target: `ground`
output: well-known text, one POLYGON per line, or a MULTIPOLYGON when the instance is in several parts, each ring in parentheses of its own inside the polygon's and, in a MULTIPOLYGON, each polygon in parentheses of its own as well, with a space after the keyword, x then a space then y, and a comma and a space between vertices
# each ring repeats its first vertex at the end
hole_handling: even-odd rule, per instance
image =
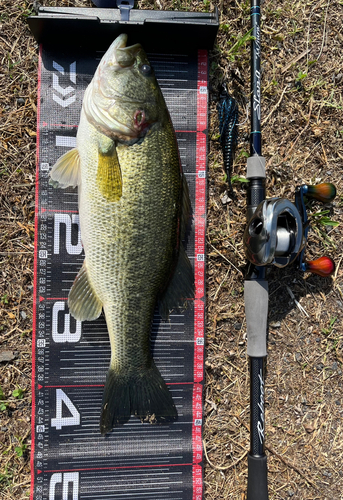
MULTIPOLYGON (((266 387, 266 451, 268 458, 270 499, 343 500, 342 379, 343 346, 342 311, 343 306, 342 281, 343 234, 341 222, 342 212, 342 162, 343 158, 342 91, 343 83, 341 1, 323 1, 265 0, 262 5, 262 131, 263 153, 267 161, 267 195, 294 198, 295 186, 304 183, 333 182, 337 188, 336 201, 326 206, 316 204, 311 207, 311 227, 306 254, 308 261, 327 253, 336 261, 336 270, 332 278, 322 278, 290 268, 267 271, 270 293, 268 355, 266 387)), ((140 0, 139 8, 198 10, 212 10, 217 6, 220 13, 220 28, 216 44, 210 55, 210 104, 207 248, 206 380, 204 437, 205 460, 205 499, 245 499, 249 442, 249 379, 246 345, 243 291, 245 259, 242 242, 246 201, 245 183, 237 179, 245 176, 249 123, 246 119, 249 90, 249 2, 233 1, 140 0), (228 190, 218 136, 217 89, 224 80, 240 104, 239 142, 231 175, 234 195, 228 190)), ((0 244, 0 343, 0 499, 28 499, 30 483, 31 350, 32 324, 36 109, 38 48, 26 24, 26 18, 33 10, 32 2, 17 0, 0 0, 0 50, 2 71, 0 77, 0 226, 2 238, 0 244)), ((74 6, 90 5, 90 0, 42 0, 43 5, 74 6)))

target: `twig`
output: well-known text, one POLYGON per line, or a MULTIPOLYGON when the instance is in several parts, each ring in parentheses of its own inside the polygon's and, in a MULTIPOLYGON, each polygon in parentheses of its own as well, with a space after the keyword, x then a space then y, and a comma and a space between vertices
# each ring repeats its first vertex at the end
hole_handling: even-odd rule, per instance
POLYGON ((291 154, 292 151, 302 134, 306 131, 309 126, 312 112, 313 103, 313 99, 311 97, 310 104, 310 108, 308 117, 308 121, 306 125, 298 135, 297 137, 291 146, 286 155, 279 164, 275 165, 274 168, 278 167, 279 166, 283 163, 290 158, 291 154))
POLYGON ((234 251, 241 259, 244 259, 243 255, 237 250, 235 246, 230 243, 231 242, 227 240, 226 242, 234 251))
POLYGON ((296 299, 293 293, 289 287, 287 285, 286 288, 290 296, 293 300, 300 311, 308 317, 309 317, 308 313, 306 311, 296 299))
POLYGON ((277 453, 271 446, 265 445, 265 448, 279 459, 287 466, 291 468, 297 472, 305 481, 317 490, 318 490, 317 486, 309 479, 307 475, 302 472, 299 468, 289 461, 277 453))
POLYGON ((27 187, 31 187, 35 185, 36 183, 34 182, 30 182, 32 183, 14 184, 10 187, 12 188, 16 188, 27 187))
POLYGON ((218 254, 219 255, 225 260, 238 272, 243 276, 242 270, 241 272, 229 259, 228 259, 218 250, 210 243, 209 243, 212 249, 216 251, 218 254))
POLYGON ((219 291, 226 279, 229 273, 230 269, 228 269, 226 274, 224 278, 220 284, 214 296, 213 301, 215 301, 219 292, 219 291))
POLYGON ((205 441, 203 439, 203 443, 204 453, 207 461, 211 467, 217 470, 228 470, 236 466, 238 463, 244 459, 248 452, 249 451, 245 451, 243 455, 238 459, 236 461, 229 465, 224 467, 222 466, 217 466, 212 463, 209 458, 207 454, 205 441))
POLYGON ((5 252, 0 252, 0 255, 4 256, 17 255, 29 254, 33 254, 33 249, 32 251, 18 252, 13 252, 9 251, 5 252))
POLYGON ((324 23, 324 27, 322 41, 321 48, 318 56, 317 59, 318 60, 320 59, 324 45, 325 36, 326 32, 326 25, 327 21, 328 11, 330 0, 328 0, 326 10, 324 23))
POLYGON ((287 90, 287 86, 286 86, 283 91, 281 96, 279 100, 265 119, 262 121, 261 126, 262 126, 268 121, 271 116, 276 110, 279 106, 282 100, 286 90, 287 90))
POLYGON ((333 278, 334 282, 336 281, 338 273, 339 268, 343 258, 343 254, 342 254, 339 261, 338 262, 333 278))
POLYGON ((281 74, 284 74, 293 64, 297 62, 301 59, 308 54, 309 50, 310 49, 307 49, 295 57, 281 70, 281 74))

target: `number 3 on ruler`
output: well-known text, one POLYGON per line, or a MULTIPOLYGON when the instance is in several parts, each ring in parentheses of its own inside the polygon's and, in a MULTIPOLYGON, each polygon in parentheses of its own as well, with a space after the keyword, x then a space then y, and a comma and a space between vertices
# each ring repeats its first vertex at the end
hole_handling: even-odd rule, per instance
POLYGON ((54 342, 58 343, 75 342, 75 343, 79 341, 81 337, 81 322, 76 320, 76 327, 75 332, 70 332, 70 314, 64 313, 64 328, 63 333, 58 333, 58 318, 59 312, 65 311, 65 301, 58 301, 53 305, 52 316, 52 337, 54 342))
POLYGON ((72 495, 71 500, 78 500, 79 486, 79 472, 73 472, 71 473, 56 473, 51 476, 49 487, 49 500, 56 500, 56 495, 55 491, 57 483, 62 483, 62 500, 67 500, 70 498, 69 493, 69 484, 72 483, 72 495))
POLYGON ((69 398, 62 389, 56 389, 56 417, 51 419, 51 426, 56 428, 57 430, 61 430, 65 426, 80 425, 80 415, 77 409, 69 398), (72 415, 68 417, 62 417, 62 401, 66 406, 72 415))

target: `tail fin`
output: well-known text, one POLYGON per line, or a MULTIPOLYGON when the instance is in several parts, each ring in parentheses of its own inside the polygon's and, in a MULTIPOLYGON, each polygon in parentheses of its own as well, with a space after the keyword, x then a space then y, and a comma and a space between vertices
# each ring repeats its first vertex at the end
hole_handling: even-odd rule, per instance
POLYGON ((154 362, 152 361, 151 367, 143 372, 132 375, 116 371, 110 368, 107 374, 103 397, 100 430, 103 435, 111 431, 114 426, 127 422, 131 415, 135 415, 143 421, 154 423, 168 423, 177 420, 177 412, 171 395, 165 383, 154 362))

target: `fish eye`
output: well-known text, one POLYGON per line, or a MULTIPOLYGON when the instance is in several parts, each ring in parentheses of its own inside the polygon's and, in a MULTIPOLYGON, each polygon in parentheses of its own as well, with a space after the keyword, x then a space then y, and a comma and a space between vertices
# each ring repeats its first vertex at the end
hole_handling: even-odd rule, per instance
POLYGON ((152 71, 152 69, 150 65, 146 64, 142 64, 139 69, 142 75, 147 76, 151 75, 152 71))

